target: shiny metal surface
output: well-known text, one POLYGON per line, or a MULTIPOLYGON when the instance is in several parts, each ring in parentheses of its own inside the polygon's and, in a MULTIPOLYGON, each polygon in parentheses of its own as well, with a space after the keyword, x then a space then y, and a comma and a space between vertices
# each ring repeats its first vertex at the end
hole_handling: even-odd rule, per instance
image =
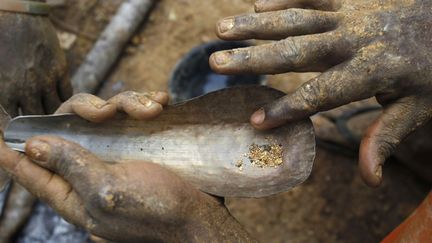
POLYGON ((227 89, 208 94, 183 103, 167 107, 157 119, 150 121, 139 121, 120 116, 113 120, 100 124, 90 123, 74 115, 32 116, 18 117, 10 122, 4 134, 5 140, 12 148, 22 151, 28 138, 38 135, 48 134, 62 137, 80 144, 108 162, 141 161, 157 163, 177 173, 203 191, 219 196, 238 197, 262 197, 286 191, 304 181, 310 174, 315 154, 315 140, 311 121, 307 120, 285 125, 280 128, 264 132, 255 130, 249 123, 249 117, 258 108, 284 95, 283 93, 263 86, 246 86, 227 89), (283 164, 276 168, 260 168, 252 165, 247 157, 251 144, 265 145, 269 143, 269 138, 283 145, 283 164), (236 165, 239 160, 244 161, 242 170, 236 165))

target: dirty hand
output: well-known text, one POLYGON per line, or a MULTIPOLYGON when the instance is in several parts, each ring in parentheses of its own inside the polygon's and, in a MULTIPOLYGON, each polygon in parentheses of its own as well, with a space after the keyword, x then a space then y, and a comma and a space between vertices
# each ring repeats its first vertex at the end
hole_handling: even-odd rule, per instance
MULTIPOLYGON (((163 241, 185 241, 189 242, 210 240, 247 239, 247 235, 230 215, 222 203, 217 199, 195 189, 174 174, 157 165, 143 162, 115 163, 111 164, 105 163, 77 144, 50 136, 38 136, 27 141, 25 155, 12 151, 1 141, 0 146, 0 165, 8 171, 17 181, 52 207, 67 220, 86 229, 93 234, 110 240, 122 242, 163 241)), ((137 119, 146 119, 158 115, 162 110, 162 104, 168 103, 168 96, 164 93, 139 94, 132 92, 125 92, 106 102, 92 95, 82 94, 75 96, 59 108, 59 112, 74 112, 88 120, 101 122, 113 116, 118 109, 137 119)))
POLYGON ((71 96, 72 90, 69 80, 66 75, 66 62, 64 54, 59 45, 55 30, 47 16, 36 16, 28 14, 20 14, 0 11, 0 30, 2 33, 0 36, 0 89, 3 93, 0 97, 0 103, 12 117, 17 116, 20 108, 24 114, 30 115, 33 114, 50 114, 55 111, 60 104, 71 96))
POLYGON ((355 101, 375 96, 384 108, 384 112, 369 128, 362 142, 360 150, 360 171, 367 184, 377 187, 382 181, 382 165, 399 143, 410 133, 430 120, 432 113, 432 30, 432 1, 424 0, 258 0, 255 5, 257 13, 227 18, 218 23, 218 34, 222 39, 231 40, 254 39, 281 40, 268 44, 248 48, 219 52, 213 55, 210 60, 213 69, 225 74, 248 73, 273 74, 287 72, 318 71, 324 73, 306 83, 294 92, 256 112, 251 118, 252 124, 259 129, 268 129, 355 101))

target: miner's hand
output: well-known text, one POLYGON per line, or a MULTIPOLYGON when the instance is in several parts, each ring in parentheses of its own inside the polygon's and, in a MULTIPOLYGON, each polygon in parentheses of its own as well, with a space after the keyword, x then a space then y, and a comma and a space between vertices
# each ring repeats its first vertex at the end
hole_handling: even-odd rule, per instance
POLYGON ((60 106, 55 114, 74 113, 87 120, 93 122, 102 122, 114 117, 118 111, 126 113, 131 117, 138 120, 142 120, 151 119, 159 115, 163 110, 163 106, 168 104, 169 100, 168 94, 164 92, 157 92, 139 93, 131 91, 127 91, 117 95, 106 101, 99 98, 93 95, 83 93, 74 95, 74 96, 60 106))
POLYGON ((360 171, 366 182, 372 186, 378 186, 382 179, 382 165, 399 143, 410 133, 430 120, 432 113, 432 14, 432 0, 382 0, 258 0, 255 5, 257 13, 227 18, 219 22, 217 32, 220 37, 227 40, 258 39, 279 40, 270 44, 215 53, 210 60, 211 66, 218 72, 230 74, 237 73, 249 73, 272 74, 287 72, 317 71, 324 72, 319 76, 311 80, 292 93, 256 112, 251 118, 252 124, 259 129, 268 129, 355 101, 375 96, 384 108, 383 114, 371 125, 362 142, 360 150, 360 171))
MULTIPOLYGON (((106 239, 121 242, 208 242, 231 241, 238 242, 251 240, 247 234, 229 213, 220 200, 197 190, 174 174, 157 165, 140 161, 123 163, 105 163, 77 144, 50 136, 38 136, 27 141, 25 155, 12 151, 1 140, 0 145, 0 164, 15 180, 52 207, 69 222, 84 228, 93 234, 106 239)), ((125 92, 105 101, 89 94, 80 94, 73 97, 59 108, 58 113, 73 112, 90 121, 99 122, 109 119, 118 111, 122 111, 137 119, 147 119, 157 116, 162 110, 162 105, 168 102, 168 95, 162 92, 141 94, 133 92, 125 92)))
POLYGON ((25 115, 39 114, 50 114, 55 111, 62 102, 70 97, 72 90, 69 79, 66 74, 66 60, 56 35, 56 31, 50 22, 48 17, 35 15, 4 12, 0 12, 0 89, 2 93, 0 97, 0 103, 12 117, 18 115, 20 109, 25 115))

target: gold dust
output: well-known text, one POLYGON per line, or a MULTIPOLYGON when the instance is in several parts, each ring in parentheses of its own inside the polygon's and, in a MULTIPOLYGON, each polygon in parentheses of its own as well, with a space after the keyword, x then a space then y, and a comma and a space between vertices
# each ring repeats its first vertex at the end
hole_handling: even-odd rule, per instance
POLYGON ((110 194, 106 194, 104 198, 108 208, 111 209, 113 209, 115 206, 114 195, 110 194))
POLYGON ((258 145, 254 143, 249 148, 249 152, 248 157, 253 165, 257 167, 263 168, 268 167, 277 167, 283 164, 282 154, 283 150, 282 149, 282 145, 277 143, 272 142, 272 143, 264 145, 258 145))

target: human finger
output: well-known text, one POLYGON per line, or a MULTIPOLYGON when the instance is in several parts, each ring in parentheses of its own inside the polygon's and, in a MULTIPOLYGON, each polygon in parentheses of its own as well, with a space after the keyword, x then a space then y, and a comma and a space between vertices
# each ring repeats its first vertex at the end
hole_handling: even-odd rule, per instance
MULTIPOLYGON (((259 129, 268 129, 276 127, 288 122, 306 118, 320 111, 324 111, 344 105, 354 101, 357 101, 375 96, 377 94, 392 87, 393 81, 385 79, 386 75, 391 75, 391 71, 381 66, 364 62, 362 54, 353 59, 337 66, 302 85, 298 90, 268 105, 254 113, 251 118, 252 125, 259 129)), ((393 69, 390 65, 388 68, 393 69)))
POLYGON ((211 55, 210 60, 210 65, 215 72, 226 74, 255 73, 256 74, 275 74, 288 72, 315 71, 322 71, 333 65, 335 60, 339 61, 338 58, 328 58, 337 55, 337 50, 343 50, 345 43, 341 42, 340 36, 330 32, 327 33, 304 36, 292 37, 276 42, 268 44, 250 47, 217 52, 211 55), (339 45, 339 49, 335 47, 339 45))
POLYGON ((149 119, 153 118, 157 116, 162 112, 163 108, 162 104, 157 101, 163 101, 161 103, 168 103, 167 95, 155 93, 152 95, 148 93, 139 93, 131 91, 127 91, 129 92, 124 92, 117 95, 108 100, 109 103, 116 105, 117 109, 126 113, 130 116, 135 119, 142 120, 149 119))
POLYGON ((14 178, 14 180, 24 187, 30 192, 51 206, 62 216, 72 223, 85 226, 89 221, 88 216, 78 195, 71 189, 70 185, 61 178, 53 173, 35 164, 22 154, 8 148, 2 139, 0 139, 0 167, 1 167, 14 178))
POLYGON ((380 185, 382 180, 382 167, 385 161, 392 153, 399 144, 412 132, 429 121, 432 115, 431 106, 428 102, 424 102, 420 99, 415 97, 404 97, 387 106, 380 117, 369 127, 361 143, 359 157, 359 166, 362 177, 369 186, 376 187, 380 185))
POLYGON ((84 197, 88 196, 90 192, 89 188, 98 186, 102 175, 106 174, 108 170, 105 164, 94 155, 77 144, 63 139, 51 136, 39 136, 31 138, 27 141, 25 150, 27 156, 40 166, 49 170, 52 171, 66 180, 78 193, 84 197))
POLYGON ((338 21, 338 14, 333 12, 326 12, 313 10, 295 9, 291 9, 285 10, 271 12, 245 15, 225 18, 217 23, 217 34, 221 39, 230 40, 260 39, 279 40, 290 36, 294 36, 319 33, 325 32, 336 28, 338 21))
POLYGON ((70 99, 61 105, 56 112, 56 114, 73 113, 78 115, 83 118, 92 122, 102 122, 112 117, 116 114, 117 108, 115 104, 112 104, 95 96, 90 94, 85 94, 84 93, 75 95, 70 99))
POLYGON ((150 99, 164 106, 167 105, 168 105, 170 99, 168 93, 159 91, 154 91, 156 92, 152 92, 144 93, 145 97, 146 96, 150 99))

